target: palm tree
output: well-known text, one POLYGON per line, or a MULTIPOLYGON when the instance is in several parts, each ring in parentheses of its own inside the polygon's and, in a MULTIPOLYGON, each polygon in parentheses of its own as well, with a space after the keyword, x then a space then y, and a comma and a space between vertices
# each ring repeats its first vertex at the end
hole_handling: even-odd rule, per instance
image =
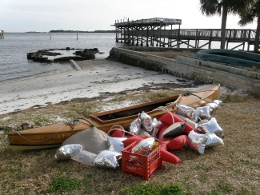
POLYGON ((250 3, 254 1, 255 0, 200 0, 201 7, 200 8, 202 14, 206 14, 208 16, 218 14, 222 16, 221 29, 221 49, 224 49, 225 47, 225 40, 226 28, 227 14, 230 13, 237 14, 235 13, 240 13, 245 12, 242 10, 245 10, 250 3))
POLYGON ((242 26, 247 25, 245 24, 252 23, 254 20, 254 18, 257 18, 257 26, 255 38, 254 47, 254 52, 258 52, 259 47, 259 43, 260 27, 260 0, 257 0, 250 5, 249 6, 247 10, 243 10, 243 11, 239 13, 240 18, 239 23, 242 26))

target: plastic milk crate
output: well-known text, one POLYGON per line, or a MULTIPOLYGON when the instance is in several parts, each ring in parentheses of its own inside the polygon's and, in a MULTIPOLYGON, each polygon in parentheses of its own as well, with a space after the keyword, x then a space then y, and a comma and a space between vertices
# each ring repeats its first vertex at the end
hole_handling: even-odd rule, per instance
POLYGON ((138 144, 135 142, 123 149, 122 154, 122 171, 123 173, 130 174, 134 176, 139 177, 143 179, 149 180, 156 170, 162 167, 162 161, 160 151, 160 147, 157 143, 153 149, 152 152, 148 155, 147 156, 138 154, 134 154, 131 152, 133 147, 138 144))

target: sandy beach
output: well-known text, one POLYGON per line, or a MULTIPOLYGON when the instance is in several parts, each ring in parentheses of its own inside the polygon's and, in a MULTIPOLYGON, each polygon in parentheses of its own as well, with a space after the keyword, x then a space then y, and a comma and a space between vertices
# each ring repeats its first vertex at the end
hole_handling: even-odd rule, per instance
POLYGON ((72 69, 68 71, 60 73, 52 73, 39 75, 35 76, 1 82, 0 89, 1 93, 0 102, 0 115, 23 110, 32 107, 40 107, 45 106, 48 104, 55 104, 64 101, 69 101, 74 98, 91 98, 100 96, 107 93, 118 93, 127 90, 134 90, 145 86, 148 87, 154 87, 160 84, 178 84, 180 87, 190 85, 193 81, 184 81, 173 76, 143 69, 138 67, 130 66, 122 63, 110 61, 103 58, 104 59, 99 59, 83 61, 78 61, 77 63, 81 68, 80 70, 72 69))

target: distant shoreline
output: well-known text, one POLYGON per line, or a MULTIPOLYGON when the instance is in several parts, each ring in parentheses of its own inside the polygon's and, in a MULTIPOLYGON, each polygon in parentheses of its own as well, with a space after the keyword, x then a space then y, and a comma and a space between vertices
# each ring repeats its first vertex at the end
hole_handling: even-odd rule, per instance
POLYGON ((116 33, 116 30, 99 30, 89 31, 85 31, 69 30, 50 30, 49 33, 116 33))
POLYGON ((88 31, 84 31, 68 30, 50 30, 49 32, 45 32, 33 31, 28 31, 24 33, 116 33, 116 30, 100 30, 88 31))

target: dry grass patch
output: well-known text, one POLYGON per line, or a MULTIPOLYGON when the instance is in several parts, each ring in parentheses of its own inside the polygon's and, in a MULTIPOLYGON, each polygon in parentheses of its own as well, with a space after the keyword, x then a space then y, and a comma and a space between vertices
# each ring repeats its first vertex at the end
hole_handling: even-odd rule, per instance
POLYGON ((260 87, 257 87, 253 88, 250 92, 250 94, 254 97, 259 99, 260 97, 260 87))

